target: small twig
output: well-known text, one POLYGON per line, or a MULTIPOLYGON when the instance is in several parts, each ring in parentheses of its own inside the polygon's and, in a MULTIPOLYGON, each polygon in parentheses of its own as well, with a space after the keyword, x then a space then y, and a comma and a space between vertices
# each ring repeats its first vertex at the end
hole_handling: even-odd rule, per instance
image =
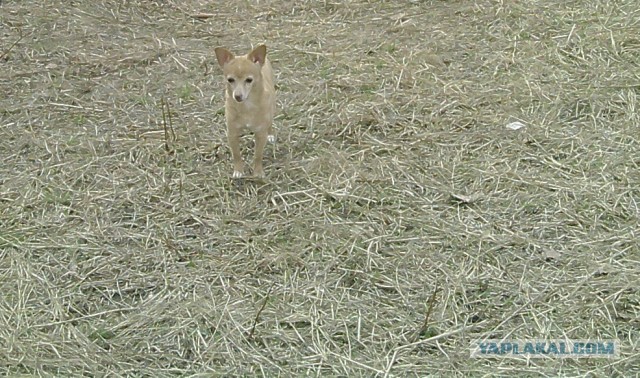
POLYGON ((169 137, 168 133, 165 106, 165 100, 163 96, 161 99, 161 106, 163 126, 164 132, 165 149, 168 153, 170 151, 169 142, 169 137))
POLYGON ((265 308, 269 298, 272 289, 275 284, 272 284, 267 293, 261 307, 256 314, 252 327, 249 332, 248 334, 248 338, 252 338, 253 335, 261 314, 265 308))
POLYGON ((18 39, 10 46, 9 47, 5 52, 0 55, 0 60, 3 60, 16 45, 22 40, 24 36, 22 32, 22 30, 19 30, 20 35, 18 39))
POLYGON ((425 316, 423 324, 414 336, 413 341, 414 342, 418 341, 420 337, 428 328, 430 318, 437 295, 439 291, 439 283, 436 283, 436 286, 428 302, 428 307, 425 316))
POLYGON ((201 20, 215 17, 216 16, 215 14, 205 13, 199 13, 195 14, 192 14, 189 16, 195 19, 199 19, 201 20))
POLYGON ((172 138, 172 142, 174 142, 177 140, 175 132, 173 127, 171 109, 170 111, 170 106, 169 102, 166 102, 167 112, 169 123, 169 128, 171 132, 172 138))
POLYGON ((174 129, 172 125, 172 119, 170 107, 169 103, 162 96, 161 100, 162 116, 164 133, 165 143, 165 149, 167 152, 171 152, 170 142, 175 142, 177 138, 174 129), (169 133, 170 130, 171 136, 169 133))

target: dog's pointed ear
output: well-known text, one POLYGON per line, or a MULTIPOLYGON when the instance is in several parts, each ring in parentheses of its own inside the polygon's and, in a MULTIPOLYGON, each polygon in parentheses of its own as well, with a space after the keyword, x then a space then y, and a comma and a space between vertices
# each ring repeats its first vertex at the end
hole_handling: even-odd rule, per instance
POLYGON ((264 65, 266 57, 267 52, 266 47, 265 45, 260 45, 254 49, 249 53, 248 57, 252 62, 260 64, 261 66, 264 65))
POLYGON ((234 55, 228 50, 222 47, 219 47, 215 48, 215 54, 218 62, 221 67, 222 67, 234 58, 234 55))

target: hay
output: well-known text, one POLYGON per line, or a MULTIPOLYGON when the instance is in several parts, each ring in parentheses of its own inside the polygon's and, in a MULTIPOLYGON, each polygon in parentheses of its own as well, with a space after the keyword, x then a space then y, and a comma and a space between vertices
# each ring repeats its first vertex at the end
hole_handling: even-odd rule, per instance
POLYGON ((0 149, 3 153, 0 178, 0 371, 4 375, 94 376, 243 375, 403 376, 524 374, 529 375, 637 375, 639 333, 638 163, 639 13, 635 1, 533 1, 265 2, 177 1, 28 2, 4 0, 0 6, 0 149), (220 44, 240 52, 259 42, 267 42, 279 84, 278 144, 267 151, 265 181, 233 182, 223 126, 222 89, 211 49, 220 44), (621 360, 489 360, 469 358, 469 340, 486 337, 529 338, 619 338, 624 345, 621 360), (509 131, 507 123, 521 121, 526 128, 509 131), (168 110, 174 132, 165 132, 168 110))

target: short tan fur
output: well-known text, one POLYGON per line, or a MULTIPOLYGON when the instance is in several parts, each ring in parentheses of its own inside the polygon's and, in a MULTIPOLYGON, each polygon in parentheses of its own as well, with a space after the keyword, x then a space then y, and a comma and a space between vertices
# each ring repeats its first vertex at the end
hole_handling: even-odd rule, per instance
POLYGON ((228 50, 222 47, 215 48, 215 52, 217 60, 222 69, 226 88, 225 112, 228 140, 233 160, 233 178, 241 178, 244 173, 244 165, 240 150, 240 138, 246 128, 255 134, 255 152, 253 166, 253 175, 259 177, 264 177, 264 171, 262 163, 266 141, 275 142, 275 137, 272 130, 273 119, 275 114, 276 102, 273 71, 270 63, 266 56, 266 45, 260 45, 244 56, 236 56, 228 50))

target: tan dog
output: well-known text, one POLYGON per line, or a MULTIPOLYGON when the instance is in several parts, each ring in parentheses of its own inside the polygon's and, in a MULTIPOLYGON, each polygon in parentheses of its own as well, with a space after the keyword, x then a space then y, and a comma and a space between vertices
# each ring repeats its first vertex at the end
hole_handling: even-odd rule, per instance
POLYGON ((235 56, 227 49, 220 47, 215 49, 217 60, 223 71, 224 78, 227 85, 226 93, 225 112, 227 126, 228 140, 232 154, 234 171, 233 178, 243 177, 244 165, 240 150, 240 138, 246 128, 255 134, 255 151, 253 171, 254 176, 263 177, 264 173, 262 162, 264 149, 267 141, 274 142, 275 138, 272 131, 272 126, 276 105, 273 70, 266 56, 266 45, 260 45, 245 56, 235 56))

